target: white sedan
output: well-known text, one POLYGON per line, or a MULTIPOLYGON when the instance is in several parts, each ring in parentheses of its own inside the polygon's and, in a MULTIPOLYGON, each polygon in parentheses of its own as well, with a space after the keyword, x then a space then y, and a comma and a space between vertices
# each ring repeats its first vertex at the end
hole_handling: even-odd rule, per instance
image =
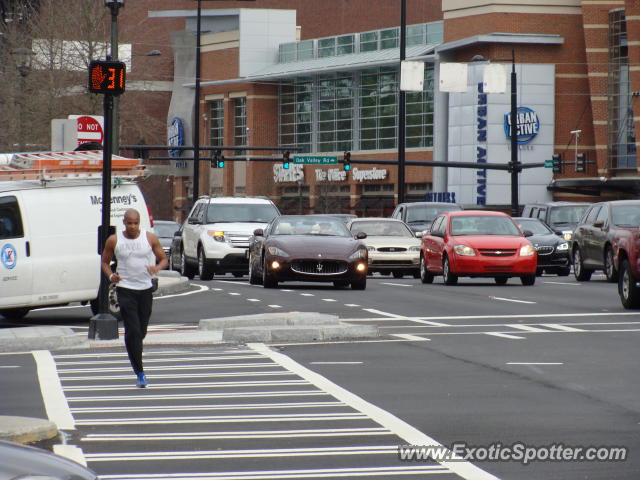
POLYGON ((406 274, 410 274, 419 279, 420 241, 416 235, 402 220, 372 217, 355 219, 349 222, 348 227, 354 235, 361 231, 368 235, 364 240, 368 248, 369 264, 369 272, 379 272, 383 274, 392 273, 395 278, 400 278, 406 274))

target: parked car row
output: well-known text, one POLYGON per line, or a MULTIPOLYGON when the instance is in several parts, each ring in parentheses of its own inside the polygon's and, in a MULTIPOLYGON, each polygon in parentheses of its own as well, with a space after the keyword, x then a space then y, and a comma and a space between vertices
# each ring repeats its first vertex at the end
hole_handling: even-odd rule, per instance
POLYGON ((202 197, 195 205, 185 223, 175 231, 169 248, 170 266, 192 279, 197 272, 201 279, 211 279, 215 273, 230 272, 237 276, 249 274, 250 282, 272 287, 283 281, 331 281, 337 286, 351 286, 356 289, 366 288, 366 273, 392 274, 396 279, 408 274, 430 284, 435 276, 443 276, 445 284, 455 284, 459 277, 489 277, 502 285, 515 276, 525 285, 534 285, 536 276, 545 274, 569 275, 572 268, 577 281, 588 281, 595 270, 602 270, 609 282, 617 282, 622 305, 626 308, 640 308, 640 269, 637 252, 640 247, 640 201, 615 201, 594 203, 553 202, 525 205, 521 217, 512 218, 504 213, 481 210, 464 210, 457 204, 421 202, 399 204, 390 218, 361 218, 346 214, 281 216, 274 204, 267 199, 202 197))

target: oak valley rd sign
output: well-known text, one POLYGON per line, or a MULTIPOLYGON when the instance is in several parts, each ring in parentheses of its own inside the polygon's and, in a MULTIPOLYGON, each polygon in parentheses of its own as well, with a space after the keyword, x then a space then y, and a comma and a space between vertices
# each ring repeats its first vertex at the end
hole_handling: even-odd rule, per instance
POLYGON ((309 156, 293 155, 293 164, 302 164, 321 165, 338 164, 338 156, 309 156))

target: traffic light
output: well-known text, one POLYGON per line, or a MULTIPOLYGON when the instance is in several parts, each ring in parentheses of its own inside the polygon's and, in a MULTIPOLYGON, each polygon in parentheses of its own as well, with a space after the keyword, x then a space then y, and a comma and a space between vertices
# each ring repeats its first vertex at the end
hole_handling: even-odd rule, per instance
POLYGON ((576 172, 585 172, 586 170, 586 157, 585 153, 578 153, 576 156, 576 164, 575 166, 576 172))
POLYGON ((552 154, 552 169, 553 173, 562 173, 562 155, 560 154, 552 154))
POLYGON ((224 168, 225 164, 225 159, 220 150, 215 150, 213 156, 211 160, 211 168, 224 168))
POLYGON ((284 151, 283 154, 283 169, 289 169, 290 167, 290 152, 288 151, 284 151))
POLYGON ((346 151, 345 153, 344 151, 343 166, 344 171, 350 171, 351 169, 351 163, 350 165, 351 157, 351 153, 348 151, 346 151))

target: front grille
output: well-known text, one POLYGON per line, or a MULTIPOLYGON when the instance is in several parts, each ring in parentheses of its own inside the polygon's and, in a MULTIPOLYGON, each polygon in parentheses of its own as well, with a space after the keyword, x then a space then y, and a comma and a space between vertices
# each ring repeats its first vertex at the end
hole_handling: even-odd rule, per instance
POLYGON ((377 251, 386 253, 388 252, 392 253, 399 252, 403 252, 407 251, 407 248, 403 247, 381 247, 383 248, 378 248, 377 251))
POLYGON ((513 271, 513 267, 511 266, 485 266, 484 268, 485 272, 492 273, 508 273, 513 271))
POLYGON ((412 262, 409 260, 373 260, 370 265, 412 265, 412 262))
POLYGON ((291 264, 291 268, 294 272, 315 275, 337 275, 346 273, 348 268, 347 263, 343 261, 323 260, 303 260, 294 262, 291 264))
POLYGON ((479 249, 480 254, 484 256, 501 257, 512 256, 516 254, 516 249, 496 249, 490 248, 492 249, 479 249))
POLYGON ((554 252, 554 247, 552 246, 546 246, 542 245, 544 246, 536 246, 535 248, 538 253, 538 255, 548 255, 554 252))
POLYGON ((234 247, 239 248, 249 248, 249 235, 241 233, 225 233, 225 237, 228 242, 234 247))

